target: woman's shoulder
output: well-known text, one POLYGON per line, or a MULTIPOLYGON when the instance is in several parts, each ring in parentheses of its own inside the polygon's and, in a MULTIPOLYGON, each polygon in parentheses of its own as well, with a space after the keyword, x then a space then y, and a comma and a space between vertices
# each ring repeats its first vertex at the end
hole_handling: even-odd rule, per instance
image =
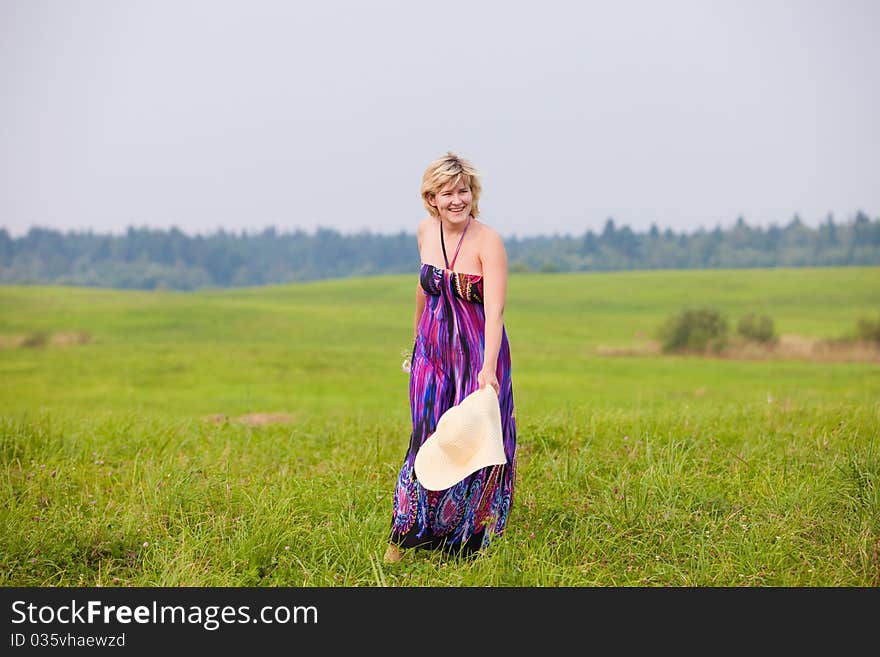
POLYGON ((424 218, 417 224, 416 231, 416 235, 419 246, 421 246, 423 236, 425 236, 431 224, 435 221, 433 217, 429 216, 424 218))
POLYGON ((436 221, 433 217, 427 216, 419 221, 417 225, 416 232, 419 238, 426 233, 429 229, 436 221))
POLYGON ((507 258, 503 240, 499 232, 490 226, 480 221, 479 226, 480 228, 477 241, 478 245, 478 257, 485 273, 487 268, 492 267, 499 263, 505 263, 507 258))

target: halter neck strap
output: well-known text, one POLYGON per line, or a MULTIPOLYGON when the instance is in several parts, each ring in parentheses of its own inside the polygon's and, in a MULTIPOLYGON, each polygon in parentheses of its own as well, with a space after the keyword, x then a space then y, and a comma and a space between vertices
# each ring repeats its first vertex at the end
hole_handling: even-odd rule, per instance
POLYGON ((471 221, 471 216, 469 216, 463 232, 460 238, 451 263, 449 262, 446 251, 442 223, 442 218, 440 221, 440 227, 441 245, 447 269, 452 270, 456 260, 464 238, 471 221))

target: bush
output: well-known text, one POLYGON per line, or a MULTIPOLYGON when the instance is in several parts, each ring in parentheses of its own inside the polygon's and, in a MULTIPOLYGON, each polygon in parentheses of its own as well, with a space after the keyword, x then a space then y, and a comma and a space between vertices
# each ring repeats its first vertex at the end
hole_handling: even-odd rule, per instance
POLYGON ((745 339, 761 343, 770 344, 775 343, 777 339, 774 328, 773 321, 769 316, 763 315, 747 314, 741 318, 738 324, 737 329, 738 334, 745 339))
POLYGON ((659 336, 662 343, 662 349, 665 353, 692 351, 692 352, 721 351, 727 343, 728 326, 727 321, 718 310, 710 308, 688 309, 668 319, 660 329, 659 336))
POLYGON ((27 348, 42 348, 46 346, 48 342, 48 335, 44 332, 33 332, 28 334, 21 343, 21 346, 27 348))
POLYGON ((529 272, 532 270, 527 263, 520 261, 514 261, 509 264, 508 271, 510 273, 522 273, 529 272))
POLYGON ((880 346, 880 315, 878 315, 878 319, 874 319, 867 317, 860 318, 857 322, 857 331, 859 339, 874 343, 880 346))

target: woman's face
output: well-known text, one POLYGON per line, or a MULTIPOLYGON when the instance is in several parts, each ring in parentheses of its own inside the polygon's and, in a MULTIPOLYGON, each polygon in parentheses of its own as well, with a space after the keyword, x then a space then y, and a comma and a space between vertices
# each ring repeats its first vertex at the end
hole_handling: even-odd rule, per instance
POLYGON ((451 224, 465 223, 470 214, 472 206, 472 194, 468 183, 463 179, 457 182, 452 181, 442 188, 435 196, 432 205, 437 208, 441 219, 451 224))

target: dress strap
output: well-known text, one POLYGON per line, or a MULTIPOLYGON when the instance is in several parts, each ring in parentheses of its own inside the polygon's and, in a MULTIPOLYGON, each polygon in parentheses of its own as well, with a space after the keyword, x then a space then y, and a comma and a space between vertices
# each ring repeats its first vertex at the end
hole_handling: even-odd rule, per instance
POLYGON ((449 261, 447 255, 442 225, 442 218, 440 221, 440 229, 441 245, 443 252, 445 264, 448 270, 452 270, 456 260, 464 238, 471 221, 471 217, 469 216, 465 227, 459 241, 451 263, 449 261))

